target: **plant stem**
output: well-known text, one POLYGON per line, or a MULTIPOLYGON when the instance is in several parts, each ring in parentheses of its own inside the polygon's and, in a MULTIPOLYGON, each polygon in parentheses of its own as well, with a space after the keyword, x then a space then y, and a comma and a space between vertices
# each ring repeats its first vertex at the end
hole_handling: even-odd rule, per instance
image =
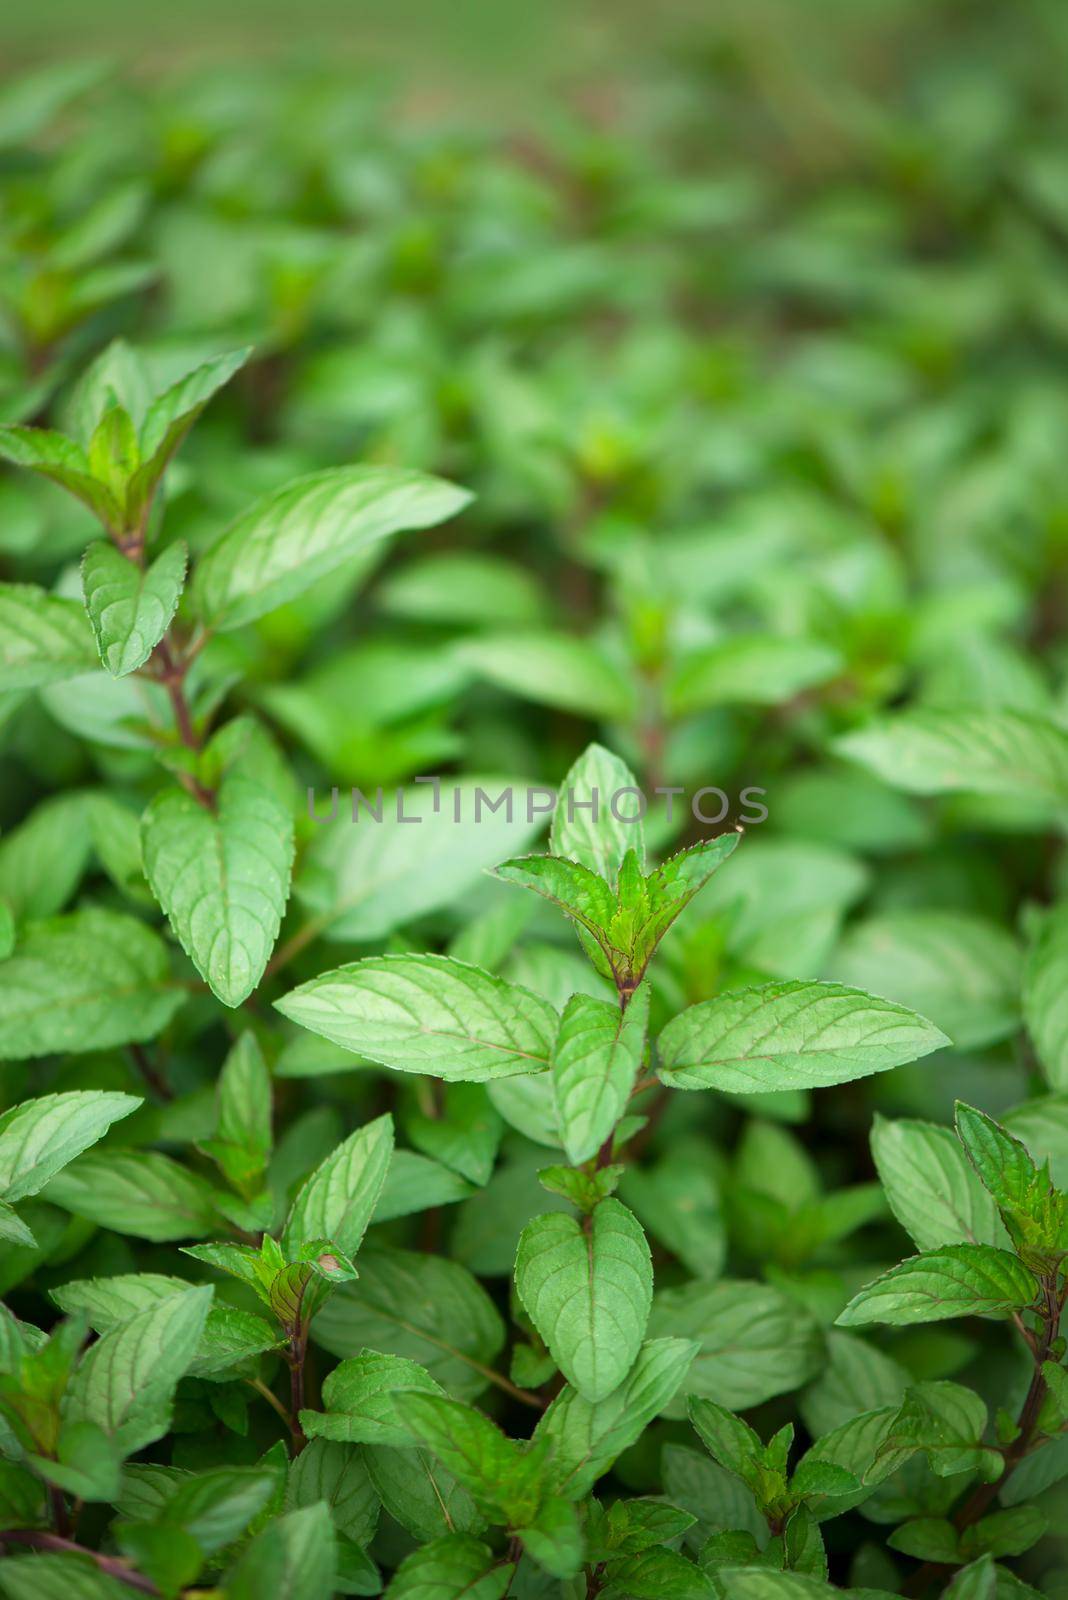
POLYGON ((160 1100, 167 1102, 174 1100, 174 1092, 152 1060, 148 1052, 142 1045, 134 1043, 128 1046, 130 1056, 147 1085, 160 1100))
POLYGON ((70 1520, 65 1497, 61 1489, 51 1484, 47 1492, 56 1534, 60 1536, 67 1536, 70 1532, 70 1520))
POLYGON ((307 1328, 299 1324, 297 1328, 290 1336, 287 1359, 290 1370, 291 1396, 289 1423, 291 1435, 291 1453, 294 1459, 306 1447, 307 1440, 300 1423, 300 1413, 305 1407, 305 1362, 307 1351, 307 1328))
POLYGON ((284 1423, 288 1431, 292 1432, 293 1420, 290 1413, 269 1387, 260 1378, 250 1378, 245 1381, 269 1403, 284 1423))
MULTIPOLYGON (((1004 1470, 996 1480, 979 1484, 957 1510, 951 1521, 959 1534, 980 1520, 1031 1448, 1047 1389, 1042 1367, 1058 1334, 1060 1320, 1068 1290, 1068 1280, 1063 1290, 1058 1291, 1056 1271, 1044 1275, 1042 1282, 1043 1306, 1041 1328, 1032 1343, 1034 1367, 1029 1387, 1018 1417, 1016 1438, 1004 1449, 1004 1470)), ((933 1579, 950 1570, 942 1563, 926 1562, 915 1571, 904 1592, 911 1597, 921 1595, 933 1579)))
POLYGON ((121 1558, 104 1555, 83 1546, 70 1539, 40 1529, 0 1530, 0 1545, 19 1544, 38 1550, 75 1554, 89 1558, 101 1571, 132 1588, 152 1596, 159 1596, 159 1591, 153 1583, 121 1558))

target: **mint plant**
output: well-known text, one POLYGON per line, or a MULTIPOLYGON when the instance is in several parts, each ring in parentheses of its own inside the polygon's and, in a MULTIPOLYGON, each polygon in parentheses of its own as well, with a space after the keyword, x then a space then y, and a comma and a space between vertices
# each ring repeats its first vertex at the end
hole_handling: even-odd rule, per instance
POLYGON ((1068 1013, 1065 410, 1060 394, 1063 97, 1059 18, 953 12, 952 27, 907 1, 830 29, 837 78, 807 86, 785 10, 767 36, 746 16, 695 19, 701 45, 657 64, 652 39, 633 80, 512 140, 389 107, 341 64, 181 69, 145 84, 88 62, 59 63, 0 85, 0 1586, 3 1600, 332 1600, 336 1595, 443 1600, 1068 1600, 1068 1013))

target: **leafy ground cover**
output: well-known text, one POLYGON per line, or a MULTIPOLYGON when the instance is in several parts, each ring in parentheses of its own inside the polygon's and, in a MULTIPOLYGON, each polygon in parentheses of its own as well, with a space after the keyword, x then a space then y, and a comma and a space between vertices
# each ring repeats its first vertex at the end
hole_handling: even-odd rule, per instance
POLYGON ((560 101, 521 139, 409 124, 348 71, 229 67, 146 89, 80 60, 47 67, 0 90, 0 1096, 0 1593, 14 1600, 119 1600, 122 1595, 469 1600, 815 1600, 830 1595, 1063 1600, 1068 1479, 1068 1004, 1068 659, 1068 411, 1063 382, 1068 171, 1053 12, 1027 45, 981 13, 959 37, 934 39, 916 15, 909 71, 813 105, 781 61, 717 39, 579 114, 560 101))

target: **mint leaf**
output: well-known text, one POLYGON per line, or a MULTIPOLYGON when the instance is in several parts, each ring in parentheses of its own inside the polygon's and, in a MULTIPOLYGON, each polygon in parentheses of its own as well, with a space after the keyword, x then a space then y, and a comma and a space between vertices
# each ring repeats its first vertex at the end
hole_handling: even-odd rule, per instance
POLYGON ((185 580, 187 553, 185 545, 179 540, 167 548, 146 570, 141 568, 109 543, 97 542, 89 546, 83 558, 82 577, 87 611, 103 665, 116 678, 141 668, 164 635, 174 615, 185 580))
POLYGON ((294 598, 362 550, 401 530, 431 527, 461 511, 471 496, 442 480, 416 472, 385 467, 359 466, 334 468, 301 479, 264 497, 232 525, 198 564, 191 600, 202 619, 217 632, 241 627, 294 598))
POLYGON ((907 1008, 838 984, 786 981, 732 991, 683 1011, 664 1028, 658 1043, 663 1081, 677 1088, 716 1088, 747 1093, 823 1087, 886 1070, 923 1056, 949 1042, 939 1029, 907 1008))
POLYGON ((543 1070, 548 1064, 557 1019, 549 1005, 531 992, 466 963, 442 956, 391 955, 369 958, 321 975, 288 994, 275 1005, 288 1018, 348 1049, 401 1072, 432 1072, 448 1081, 480 1081, 543 1070))
POLYGON ((855 1295, 836 1320, 845 1326, 874 1322, 901 1324, 935 1321, 964 1315, 1002 1315, 1032 1304, 1039 1291, 1033 1274, 1009 1251, 980 1244, 958 1244, 935 1249, 909 1259, 889 1270, 855 1295))
POLYGON ((556 1117, 568 1158, 575 1166, 595 1156, 622 1116, 642 1064, 648 1013, 648 994, 639 989, 624 1012, 617 1006, 581 994, 573 996, 564 1009, 552 1051, 551 1070, 556 1117))
POLYGON ((114 912, 89 908, 26 926, 11 957, 0 965, 0 1059, 22 1059, 62 1051, 93 1051, 151 1039, 163 1029, 185 998, 171 983, 165 948, 156 935, 134 918, 114 912))
POLYGON ((653 1277, 650 1252, 640 1225, 626 1207, 611 1197, 600 1202, 582 1223, 560 1212, 547 1214, 528 1224, 520 1238, 515 1267, 516 1290, 532 1322, 569 1382, 591 1403, 605 1398, 623 1382, 641 1347, 651 1306, 653 1277))
POLYGON ((45 590, 29 584, 0 584, 0 692, 35 688, 88 672, 97 664, 97 653, 83 607, 74 601, 49 595, 45 590))
POLYGON ((209 809, 180 789, 163 790, 150 804, 142 821, 142 846, 146 875, 184 949, 217 996, 230 1008, 239 1005, 257 986, 274 945, 288 895, 293 855, 293 820, 264 785, 231 771, 220 785, 215 808, 209 809))

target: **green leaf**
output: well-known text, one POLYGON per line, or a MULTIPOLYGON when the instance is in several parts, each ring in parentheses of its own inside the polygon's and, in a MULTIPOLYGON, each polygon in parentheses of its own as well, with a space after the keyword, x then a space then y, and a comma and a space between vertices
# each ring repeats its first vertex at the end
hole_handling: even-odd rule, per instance
MULTIPOLYGON (((699 1348, 682 1390, 685 1394, 708 1395, 733 1410, 743 1410, 802 1384, 814 1375, 823 1360, 823 1341, 812 1317, 775 1287, 755 1282, 723 1280, 715 1283, 697 1282, 659 1292, 654 1302, 649 1325, 651 1335, 677 1334, 698 1341, 699 1348)), ((686 1414, 680 1404, 674 1414, 686 1414)))
POLYGON ((0 1194, 9 1204, 38 1193, 54 1175, 90 1146, 96 1143, 113 1123, 131 1114, 142 1102, 136 1097, 121 1093, 94 1091, 76 1091, 46 1095, 14 1107, 0 1117, 0 1194))
POLYGON ((325 1412, 301 1412, 301 1422, 306 1435, 356 1443, 404 1446, 410 1442, 410 1431, 400 1422, 393 1405, 394 1395, 412 1390, 441 1394, 441 1388, 423 1367, 402 1357, 365 1349, 355 1358, 341 1361, 323 1382, 322 1397, 325 1412))
POLYGON ((272 1146, 272 1093, 271 1078, 255 1035, 247 1030, 229 1051, 220 1073, 216 1089, 217 1114, 214 1137, 203 1142, 202 1147, 216 1162, 228 1180, 247 1196, 260 1184, 272 1146))
POLYGON ((17 920, 46 918, 62 910, 78 886, 88 865, 90 846, 90 811, 97 797, 75 792, 53 798, 34 808, 29 817, 0 841, 0 893, 17 920))
POLYGON ((443 1105, 434 1116, 413 1109, 405 1118, 405 1129, 411 1142, 420 1150, 470 1182, 482 1186, 491 1178, 504 1124, 481 1085, 460 1083, 446 1086, 443 1092, 443 1105))
POLYGON ((949 1042, 939 1029, 903 1006, 834 983, 781 981, 738 990, 688 1008, 669 1022, 658 1039, 662 1080, 675 1087, 694 1089, 711 1087, 735 1091, 760 1092, 829 1086, 882 1071, 926 1055, 949 1042))
POLYGON ((527 1312, 564 1375, 585 1399, 594 1402, 605 1399, 624 1380, 640 1349, 652 1300, 653 1274, 649 1249, 640 1225, 626 1207, 611 1197, 598 1204, 584 1224, 558 1211, 537 1218, 525 1228, 519 1242, 515 1271, 516 1290, 527 1312))
POLYGON ((526 1525, 535 1515, 542 1496, 544 1450, 533 1447, 521 1448, 473 1406, 440 1395, 410 1390, 394 1397, 394 1412, 412 1436, 432 1452, 472 1498, 479 1510, 492 1520, 514 1527, 526 1525))
POLYGON ((312 1325, 312 1339, 334 1354, 345 1358, 365 1347, 406 1358, 423 1366, 442 1388, 460 1398, 474 1398, 487 1387, 486 1369, 504 1344, 504 1329, 495 1307, 480 1284, 464 1267, 446 1258, 369 1245, 361 1252, 359 1281, 342 1285, 319 1311, 312 1325))
POLYGON ((205 1553, 212 1554, 235 1540, 271 1501, 277 1486, 276 1473, 261 1467, 224 1466, 198 1473, 179 1482, 162 1507, 160 1525, 169 1529, 180 1528, 190 1534, 205 1553))
POLYGON ((673 1337, 646 1341, 624 1382, 604 1400, 591 1403, 568 1384, 561 1390, 538 1423, 533 1437, 550 1445, 548 1474, 554 1488, 571 1500, 583 1499, 618 1456, 639 1438, 648 1424, 666 1408, 682 1382, 698 1348, 692 1341, 673 1337))
POLYGON ((983 1244, 948 1245, 910 1258, 885 1273, 856 1294, 836 1320, 846 1326, 877 1322, 900 1324, 935 1321, 966 1315, 1004 1315, 1032 1304, 1038 1293, 1038 1284, 1032 1273, 1010 1252, 983 1244))
POLYGON ((1028 1030, 1049 1083, 1055 1088, 1068 1090, 1068 985, 1065 980, 1068 973, 1068 906, 1054 909, 1041 924, 1026 958, 1023 981, 1023 1011, 1028 1030))
POLYGON ((428 1541, 453 1532, 477 1534, 485 1530, 487 1523, 468 1494, 429 1451, 413 1449, 410 1434, 405 1449, 373 1444, 363 1447, 371 1477, 385 1509, 394 1520, 417 1540, 428 1541))
POLYGON ((333 1593, 337 1559, 334 1530, 328 1507, 321 1501, 288 1513, 268 1523, 249 1544, 225 1580, 226 1600, 262 1600, 268 1593, 272 1600, 321 1600, 333 1593))
POLYGON ((194 1357, 214 1293, 210 1287, 199 1287, 165 1299, 112 1328, 89 1349, 76 1370, 67 1392, 65 1413, 68 1422, 89 1421, 101 1426, 124 1454, 132 1453, 166 1434, 170 1421, 170 1403, 175 1387, 194 1357))
POLYGON ((841 737, 837 742, 838 751, 866 766, 891 785, 911 793, 931 795, 961 791, 1014 798, 1047 800, 1059 809, 1068 802, 1068 735, 1054 722, 1005 709, 988 710, 967 707, 925 708, 906 711, 841 737))
POLYGON ((320 1501, 327 1503, 336 1532, 362 1547, 369 1545, 373 1539, 379 1519, 380 1501, 360 1451, 346 1444, 317 1439, 309 1442, 291 1466, 287 1483, 286 1508, 291 1510, 320 1501))
POLYGON ((678 1553, 670 1550, 656 1549, 614 1560, 607 1564, 603 1594, 610 1600, 713 1600, 718 1592, 712 1577, 678 1553))
POLYGON ((988 1045, 1016 1031, 1019 1025, 1020 952, 1013 936, 987 918, 954 912, 905 910, 886 913, 852 926, 832 959, 832 976, 849 986, 874 991, 929 1018, 962 1049, 988 1045))
POLYGON ((948 1382, 919 1383, 909 1390, 879 1453, 893 1457, 902 1449, 922 1451, 935 1474, 945 1477, 976 1469, 988 1481, 995 1481, 1003 1470, 1004 1460, 1000 1453, 982 1444, 987 1418, 986 1406, 977 1394, 961 1385, 948 1382))
POLYGON ((980 1182, 951 1130, 935 1124, 911 1120, 890 1121, 876 1116, 871 1135, 872 1154, 893 1213, 922 1252, 947 1244, 968 1243, 1007 1247, 1009 1241, 994 1201, 980 1182))
POLYGON ((86 452, 74 441, 55 431, 14 425, 0 426, 0 458, 35 472, 64 488, 85 504, 104 525, 116 531, 122 527, 122 511, 108 487, 93 470, 86 452))
POLYGON ((566 1005, 552 1050, 551 1069, 557 1120, 569 1161, 577 1165, 595 1156, 622 1116, 642 1062, 648 1014, 648 993, 639 989, 624 1012, 617 1006, 578 993, 566 1005))
POLYGON ((346 1048, 396 1070, 432 1074, 448 1081, 480 1081, 547 1068, 557 1019, 550 1005, 529 991, 469 964, 442 956, 405 954, 371 957, 320 975, 275 1002, 279 1010, 292 1020, 346 1048))
POLYGON ((265 496, 238 519, 199 562, 193 587, 193 600, 200 617, 216 632, 244 626, 294 598, 360 552, 399 531, 429 528, 455 515, 469 503, 470 495, 442 480, 421 473, 380 466, 355 466, 329 469, 298 480, 265 496))
POLYGON ((527 700, 598 719, 626 720, 634 710, 634 693, 626 678, 595 643, 562 632, 526 631, 503 634, 488 634, 464 641, 459 648, 460 659, 490 682, 527 700))
POLYGON ((127 1585, 101 1571, 81 1556, 37 1554, 30 1559, 5 1561, 0 1568, 0 1592, 9 1600, 129 1600, 130 1589, 127 1585))
POLYGON ((82 576, 86 607, 102 662, 113 677, 121 677, 136 670, 143 665, 166 632, 175 613, 185 580, 187 549, 181 540, 171 545, 145 570, 109 543, 98 541, 88 547, 83 558, 82 576))
POLYGON ((527 1552, 536 1563, 551 1576, 560 1579, 574 1578, 582 1569, 584 1554, 584 1542, 577 1512, 573 1504, 561 1496, 550 1495, 543 1499, 532 1522, 518 1530, 517 1534, 527 1552))
POLYGON ((816 1440, 862 1413, 900 1404, 909 1382, 909 1374, 897 1361, 860 1337, 833 1329, 826 1335, 827 1360, 819 1375, 800 1398, 800 1410, 806 1426, 816 1440))
POLYGON ((158 1242, 201 1237, 218 1226, 212 1188, 204 1179, 161 1152, 118 1150, 84 1155, 50 1181, 45 1198, 105 1228, 158 1242))
POLYGON ((183 1000, 182 992, 171 985, 165 947, 156 935, 135 918, 109 911, 86 909, 26 926, 13 955, 0 965, 0 1059, 22 1059, 57 1052, 85 1052, 150 1040, 163 1029, 183 1000))
MULTIPOLYGON (((537 812, 528 820, 523 801, 523 787, 514 779, 491 776, 418 785, 356 801, 356 821, 350 804, 339 800, 336 819, 317 824, 294 883, 295 896, 321 927, 324 939, 366 941, 380 938, 419 917, 454 904, 485 870, 515 849, 525 848, 544 825, 537 812), (495 810, 489 808, 503 793, 507 798, 495 810), (506 792, 513 796, 510 810, 506 792)), ((326 813, 326 800, 321 799, 316 813, 326 813)))
POLYGON ((450 1533, 412 1552, 402 1561, 386 1591, 387 1600, 504 1600, 515 1569, 513 1562, 496 1561, 489 1547, 473 1537, 460 1533, 450 1533))
POLYGON ((156 796, 147 809, 142 822, 142 847, 146 874, 183 948, 219 999, 232 1008, 242 1003, 258 984, 276 940, 288 894, 294 847, 292 818, 266 787, 233 770, 224 777, 211 810, 180 789, 168 789, 156 796))
POLYGON ((982 1112, 958 1100, 955 1109, 955 1122, 957 1133, 969 1160, 982 1184, 1002 1213, 1010 1217, 1018 1213, 1027 1214, 1048 1189, 1048 1181, 1042 1177, 1025 1145, 982 1112))
POLYGON ((326 1159, 306 1181, 295 1198, 282 1235, 282 1247, 291 1257, 311 1240, 330 1239, 348 1256, 356 1255, 383 1188, 393 1152, 393 1121, 387 1113, 351 1135, 326 1159))
POLYGON ((755 634, 735 636, 685 657, 668 684, 668 703, 676 715, 686 715, 712 706, 733 704, 778 705, 838 675, 845 666, 839 651, 816 640, 755 634))
POLYGON ((148 407, 140 429, 139 444, 142 463, 132 475, 127 492, 127 517, 132 524, 142 519, 153 490, 186 435, 212 398, 248 360, 252 350, 247 347, 214 358, 196 367, 155 398, 148 407))
POLYGON ((645 869, 644 827, 635 798, 641 793, 635 775, 619 757, 597 743, 591 743, 570 769, 562 782, 551 828, 550 849, 553 854, 571 859, 602 877, 614 887, 624 856, 633 848, 640 868, 645 869))
POLYGON ((0 691, 32 689, 86 673, 95 667, 98 659, 92 633, 82 605, 76 601, 56 597, 35 586, 27 584, 0 584, 0 691))
MULTIPOLYGON (((66 1315, 85 1313, 94 1332, 103 1333, 144 1310, 189 1289, 189 1284, 180 1278, 154 1273, 129 1273, 110 1277, 70 1281, 51 1291, 51 1299, 66 1315)), ((228 1306, 213 1304, 208 1312, 198 1347, 189 1369, 191 1376, 214 1377, 253 1355, 276 1347, 279 1335, 263 1319, 228 1306)))

